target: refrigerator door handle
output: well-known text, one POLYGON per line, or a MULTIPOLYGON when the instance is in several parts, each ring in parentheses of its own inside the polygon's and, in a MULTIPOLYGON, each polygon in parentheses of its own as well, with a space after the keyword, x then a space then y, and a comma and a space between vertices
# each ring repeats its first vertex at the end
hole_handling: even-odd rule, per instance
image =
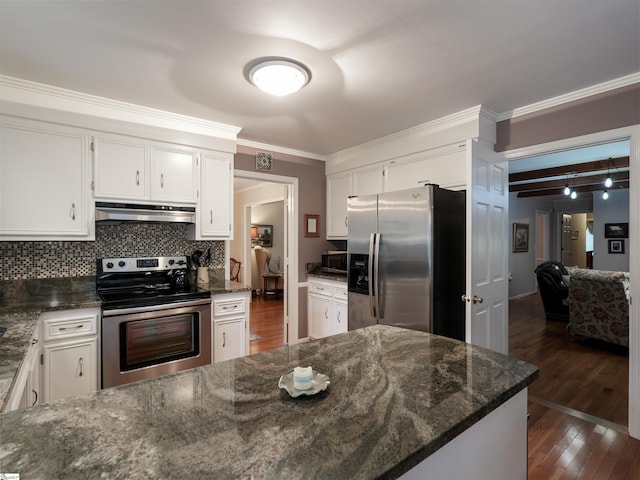
POLYGON ((370 310, 371 315, 373 318, 377 318, 377 315, 375 305, 375 287, 373 266, 374 252, 374 248, 376 237, 376 233, 371 233, 370 236, 369 246, 368 265, 367 269, 368 281, 368 291, 370 310))
POLYGON ((375 314, 376 322, 379 323, 380 321, 379 294, 379 257, 381 234, 377 232, 374 236, 374 247, 373 282, 372 280, 373 286, 374 296, 373 301, 375 310, 375 314))

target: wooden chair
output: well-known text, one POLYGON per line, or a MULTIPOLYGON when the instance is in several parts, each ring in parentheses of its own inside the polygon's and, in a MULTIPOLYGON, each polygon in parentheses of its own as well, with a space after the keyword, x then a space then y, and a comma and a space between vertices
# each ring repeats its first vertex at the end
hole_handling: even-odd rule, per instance
POLYGON ((233 281, 239 282, 239 275, 241 268, 241 262, 240 262, 233 258, 230 258, 230 280, 233 281))

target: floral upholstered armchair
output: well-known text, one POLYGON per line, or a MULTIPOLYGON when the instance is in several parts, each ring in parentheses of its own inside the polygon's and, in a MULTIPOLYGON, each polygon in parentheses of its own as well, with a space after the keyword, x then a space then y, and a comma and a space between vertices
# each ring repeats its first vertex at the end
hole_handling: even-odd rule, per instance
POLYGON ((629 346, 629 309, 630 287, 628 272, 618 272, 569 268, 570 281, 569 290, 569 324, 567 328, 569 333, 598 339, 625 346, 629 346))

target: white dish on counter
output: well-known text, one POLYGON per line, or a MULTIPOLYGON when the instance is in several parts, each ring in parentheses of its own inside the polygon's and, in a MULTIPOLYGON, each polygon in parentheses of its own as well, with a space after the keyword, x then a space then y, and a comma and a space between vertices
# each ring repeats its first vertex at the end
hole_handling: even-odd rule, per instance
POLYGON ((278 387, 287 391, 290 396, 294 398, 304 395, 311 396, 309 395, 314 395, 322 391, 326 390, 330 383, 329 377, 327 375, 319 373, 314 370, 311 388, 304 390, 299 390, 294 387, 293 371, 281 376, 278 383, 278 387))

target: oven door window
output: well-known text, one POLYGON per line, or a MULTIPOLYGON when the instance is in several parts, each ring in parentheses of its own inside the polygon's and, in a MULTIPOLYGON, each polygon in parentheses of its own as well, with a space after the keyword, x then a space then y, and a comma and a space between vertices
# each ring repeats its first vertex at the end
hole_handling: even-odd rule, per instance
POLYGON ((152 365, 195 356, 199 355, 199 319, 197 314, 186 314, 150 319, 129 321, 120 324, 121 366, 121 371, 127 371, 152 365))

